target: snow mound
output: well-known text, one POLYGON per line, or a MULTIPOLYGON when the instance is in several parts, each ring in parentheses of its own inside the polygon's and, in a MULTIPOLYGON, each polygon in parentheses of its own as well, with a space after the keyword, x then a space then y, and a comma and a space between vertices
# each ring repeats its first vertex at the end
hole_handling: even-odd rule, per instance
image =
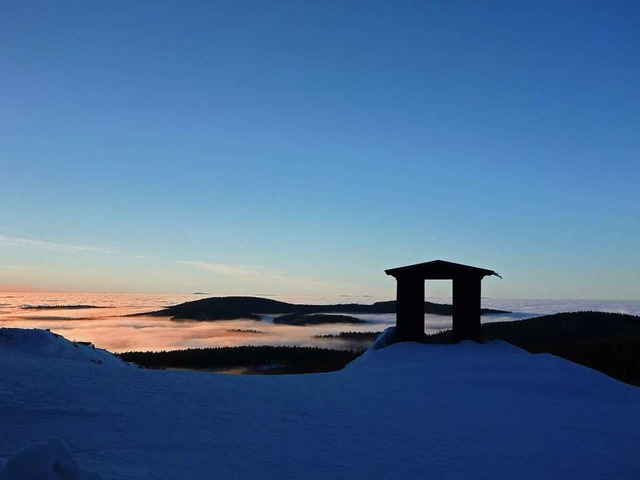
POLYGON ((130 365, 108 351, 96 348, 91 345, 77 342, 72 342, 61 336, 47 330, 37 329, 0 328, 0 353, 17 353, 82 361, 102 365, 127 366, 130 365))
POLYGON ((9 459, 0 471, 0 480, 101 480, 101 476, 95 472, 84 469, 75 461, 62 441, 56 438, 43 442, 33 443, 22 450, 9 459))
POLYGON ((497 340, 488 341, 483 344, 470 341, 464 341, 454 345, 440 344, 431 344, 427 345, 413 342, 396 342, 396 327, 389 327, 382 332, 371 346, 359 357, 347 365, 345 370, 356 369, 370 369, 402 367, 413 364, 440 362, 449 363, 452 359, 447 360, 455 350, 455 359, 464 361, 470 356, 476 357, 490 355, 516 354, 520 353, 528 355, 528 353, 520 348, 503 341, 497 340))
POLYGON ((396 343, 396 327, 389 327, 381 332, 373 344, 360 356, 346 366, 345 369, 350 369, 362 365, 366 365, 369 361, 371 356, 373 356, 377 351, 390 346, 396 343))

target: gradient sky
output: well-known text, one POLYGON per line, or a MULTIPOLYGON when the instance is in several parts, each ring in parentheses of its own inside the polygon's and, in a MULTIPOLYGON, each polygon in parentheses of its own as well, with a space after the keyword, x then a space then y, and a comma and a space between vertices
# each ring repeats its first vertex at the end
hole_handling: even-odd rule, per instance
MULTIPOLYGON (((383 269, 440 258, 496 270, 504 277, 484 280, 483 294, 494 297, 640 299, 640 3, 632 1, 305 2, 228 1, 168 2, 128 1, 4 1, 0 6, 0 284, 7 288, 94 291, 178 292, 203 291, 218 294, 394 295, 395 282, 383 269)), ((427 293, 447 293, 438 286, 427 293)))

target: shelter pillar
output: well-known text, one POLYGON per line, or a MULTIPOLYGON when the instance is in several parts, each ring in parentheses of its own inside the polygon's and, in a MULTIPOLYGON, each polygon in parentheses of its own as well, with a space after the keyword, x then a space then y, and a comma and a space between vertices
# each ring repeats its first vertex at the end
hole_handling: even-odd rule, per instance
POLYGON ((424 338, 425 280, 419 277, 399 277, 397 281, 396 329, 397 341, 410 341, 421 342, 424 338))
POLYGON ((453 342, 458 342, 462 340, 471 340, 477 342, 481 342, 481 283, 482 277, 453 278, 453 315, 452 328, 453 342))

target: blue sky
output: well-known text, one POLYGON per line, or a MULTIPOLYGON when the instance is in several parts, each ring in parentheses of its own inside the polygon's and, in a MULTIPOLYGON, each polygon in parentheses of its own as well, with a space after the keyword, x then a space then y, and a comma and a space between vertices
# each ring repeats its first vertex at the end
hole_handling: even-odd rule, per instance
POLYGON ((640 61, 640 8, 636 2, 159 2, 15 2, 0 6, 0 204, 0 286, 58 290, 162 292, 204 291, 219 294, 393 295, 395 284, 383 269, 440 258, 497 270, 505 279, 485 279, 483 294, 496 297, 640 299, 640 167, 640 61))

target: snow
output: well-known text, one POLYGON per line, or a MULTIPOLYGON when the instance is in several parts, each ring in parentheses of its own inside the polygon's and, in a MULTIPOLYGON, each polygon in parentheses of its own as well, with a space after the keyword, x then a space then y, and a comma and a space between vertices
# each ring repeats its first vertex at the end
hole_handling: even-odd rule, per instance
POLYGON ((52 346, 25 337, 22 347, 0 341, 0 460, 0 478, 86 479, 309 478, 567 479, 640 479, 640 390, 551 355, 532 355, 506 343, 442 345, 395 344, 371 351, 341 371, 322 374, 270 376, 240 376, 193 372, 144 370, 70 357, 74 344, 49 335, 52 346), (31 465, 40 465, 48 473, 26 474, 31 465))
POLYGON ((72 342, 61 336, 47 330, 35 329, 5 328, 0 328, 0 348, 3 353, 33 355, 50 358, 74 360, 121 367, 125 367, 130 365, 106 350, 81 343, 72 342))
POLYGON ((100 474, 82 469, 71 456, 66 446, 60 439, 53 438, 47 441, 31 444, 10 459, 0 473, 0 480, 21 480, 25 479, 42 480, 101 480, 100 474))

